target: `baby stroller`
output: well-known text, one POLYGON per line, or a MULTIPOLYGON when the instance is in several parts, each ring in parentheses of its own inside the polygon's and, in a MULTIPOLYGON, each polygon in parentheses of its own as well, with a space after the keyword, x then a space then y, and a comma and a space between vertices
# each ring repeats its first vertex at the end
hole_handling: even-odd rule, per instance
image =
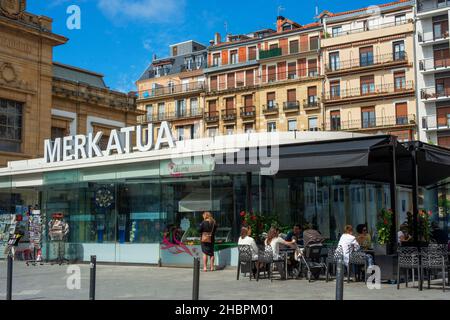
POLYGON ((322 250, 324 249, 324 245, 321 243, 314 243, 306 245, 303 254, 299 256, 300 260, 300 273, 306 276, 310 283, 313 276, 315 280, 319 279, 321 273, 326 270, 327 267, 322 258, 322 250))

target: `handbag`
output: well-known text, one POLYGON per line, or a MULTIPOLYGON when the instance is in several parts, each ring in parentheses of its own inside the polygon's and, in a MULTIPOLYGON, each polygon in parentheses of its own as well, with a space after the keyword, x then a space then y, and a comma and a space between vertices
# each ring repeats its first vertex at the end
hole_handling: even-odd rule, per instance
POLYGON ((212 241, 212 235, 215 225, 216 224, 213 224, 212 231, 210 232, 202 232, 201 241, 203 243, 211 243, 212 241))

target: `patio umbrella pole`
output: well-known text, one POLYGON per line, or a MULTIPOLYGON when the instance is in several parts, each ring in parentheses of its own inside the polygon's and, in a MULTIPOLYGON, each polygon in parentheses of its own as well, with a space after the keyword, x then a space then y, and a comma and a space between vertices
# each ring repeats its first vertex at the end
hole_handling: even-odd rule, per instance
MULTIPOLYGON (((417 152, 418 148, 416 142, 412 147, 411 153, 412 157, 412 176, 413 180, 412 186, 413 208, 413 224, 414 242, 417 248, 419 253, 420 253, 419 241, 418 236, 418 190, 419 186, 418 175, 418 171, 417 152)), ((423 290, 422 273, 422 268, 419 268, 419 290, 421 291, 423 290)), ((419 254, 419 266, 423 265, 422 264, 421 254, 419 254)))

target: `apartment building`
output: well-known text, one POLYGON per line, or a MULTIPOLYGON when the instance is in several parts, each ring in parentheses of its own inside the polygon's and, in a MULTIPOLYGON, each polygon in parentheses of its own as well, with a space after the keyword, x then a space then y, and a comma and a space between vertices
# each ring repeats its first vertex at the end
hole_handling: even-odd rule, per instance
POLYGON ((337 131, 341 130, 368 133, 384 133, 396 135, 400 141, 417 139, 417 125, 415 91, 414 44, 414 1, 402 0, 368 8, 339 13, 323 12, 319 17, 323 26, 324 32, 321 44, 324 72, 326 79, 323 101, 325 117, 325 130, 337 131))
POLYGON ((138 123, 143 124, 153 123, 156 131, 161 121, 170 121, 173 130, 178 140, 197 138, 203 135, 203 96, 206 86, 203 70, 206 66, 206 46, 192 40, 170 45, 170 56, 163 58, 154 57, 151 63, 136 83, 138 91, 137 109, 144 111, 145 115, 138 117, 138 123))
POLYGON ((205 70, 208 85, 205 95, 205 108, 204 117, 206 134, 210 136, 255 131, 320 130, 322 121, 321 106, 320 100, 323 78, 321 74, 319 57, 321 28, 318 23, 303 26, 280 15, 277 19, 277 28, 260 30, 248 34, 228 35, 223 42, 220 34, 216 34, 208 50, 208 66, 205 70))
POLYGON ((416 22, 417 33, 416 40, 416 50, 417 54, 416 58, 418 67, 417 76, 417 80, 419 89, 417 96, 418 103, 419 133, 420 140, 446 147, 450 147, 450 76, 449 21, 450 1, 440 0, 421 0, 417 1, 416 22))

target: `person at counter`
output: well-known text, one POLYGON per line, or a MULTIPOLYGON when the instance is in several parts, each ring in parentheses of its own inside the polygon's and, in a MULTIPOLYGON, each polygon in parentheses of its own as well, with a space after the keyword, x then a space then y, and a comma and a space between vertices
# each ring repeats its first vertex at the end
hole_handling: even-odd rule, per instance
POLYGON ((289 231, 285 239, 286 241, 290 242, 295 239, 296 242, 298 246, 302 246, 303 244, 303 235, 302 228, 300 224, 296 224, 291 231, 289 231))

